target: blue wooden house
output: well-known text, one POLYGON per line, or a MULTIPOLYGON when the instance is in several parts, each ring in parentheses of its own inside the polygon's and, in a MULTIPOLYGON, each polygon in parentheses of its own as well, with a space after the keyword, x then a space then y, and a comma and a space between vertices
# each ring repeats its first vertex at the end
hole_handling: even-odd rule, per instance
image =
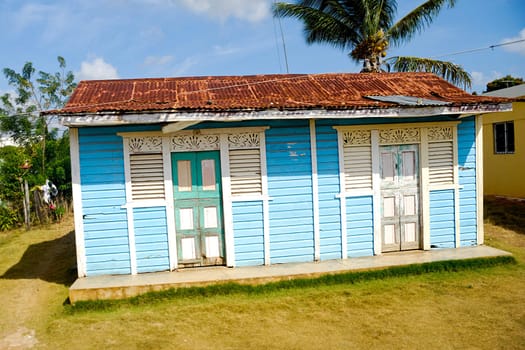
POLYGON ((133 274, 214 265, 233 267, 352 258, 406 250, 472 246, 483 243, 482 210, 481 113, 510 110, 511 106, 504 99, 470 95, 434 75, 425 73, 274 75, 81 81, 64 109, 46 114, 58 114, 70 132, 78 277, 108 274, 133 274))

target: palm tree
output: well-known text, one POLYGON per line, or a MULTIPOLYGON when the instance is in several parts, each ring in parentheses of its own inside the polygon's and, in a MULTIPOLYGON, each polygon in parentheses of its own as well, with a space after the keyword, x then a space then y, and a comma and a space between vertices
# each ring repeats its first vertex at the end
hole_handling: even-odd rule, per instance
POLYGON ((454 7, 456 0, 427 0, 394 24, 394 18, 397 11, 397 0, 296 0, 295 4, 280 2, 274 4, 273 10, 274 16, 296 18, 304 22, 304 30, 307 43, 326 43, 344 50, 351 50, 349 55, 353 60, 363 63, 362 72, 381 72, 384 65, 387 70, 402 72, 411 71, 435 73, 454 84, 471 87, 471 76, 459 66, 453 63, 425 58, 397 56, 384 59, 388 47, 396 47, 408 41, 430 24, 444 6, 454 7))

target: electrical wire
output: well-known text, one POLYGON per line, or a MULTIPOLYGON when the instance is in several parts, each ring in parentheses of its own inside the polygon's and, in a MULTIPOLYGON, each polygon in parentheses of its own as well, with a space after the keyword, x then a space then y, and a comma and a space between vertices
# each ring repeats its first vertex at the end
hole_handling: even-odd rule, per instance
MULTIPOLYGON (((277 17, 278 24, 279 28, 283 50, 284 59, 285 63, 286 73, 289 74, 289 69, 287 51, 284 33, 282 25, 281 17, 279 16, 273 16, 274 31, 276 43, 276 47, 277 45, 278 47, 277 40, 278 42, 276 29, 275 27, 275 23, 276 17, 277 17)), ((279 57, 279 65, 281 69, 281 66, 280 55, 278 53, 279 57)), ((277 0, 274 0, 273 3, 274 7, 277 3, 277 0)))
POLYGON ((516 44, 521 42, 525 42, 525 39, 519 39, 521 40, 517 40, 509 42, 498 44, 491 45, 487 47, 472 49, 456 52, 445 54, 434 56, 429 57, 432 58, 440 58, 444 57, 453 56, 469 53, 477 52, 491 49, 493 50, 494 48, 503 46, 516 44))

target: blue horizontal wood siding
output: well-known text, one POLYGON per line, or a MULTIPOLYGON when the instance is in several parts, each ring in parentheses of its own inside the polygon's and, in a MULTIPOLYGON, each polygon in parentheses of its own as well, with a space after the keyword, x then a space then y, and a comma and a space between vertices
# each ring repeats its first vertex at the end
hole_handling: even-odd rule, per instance
POLYGON ((169 270, 169 257, 168 238, 166 214, 166 207, 150 207, 148 208, 137 208, 133 209, 134 227, 137 262, 137 272, 139 273, 169 270))
POLYGON ((455 236, 456 232, 455 227, 455 218, 454 214, 455 210, 454 199, 454 190, 438 190, 430 192, 430 240, 431 248, 451 248, 455 247, 455 236))
POLYGON ((369 256, 374 255, 374 235, 373 212, 373 196, 360 196, 358 197, 347 197, 346 202, 347 241, 347 251, 348 257, 369 256))
POLYGON ((317 157, 319 200, 320 260, 336 259, 340 259, 342 256, 341 213, 341 201, 337 196, 340 191, 339 164, 337 136, 337 131, 333 128, 331 123, 318 121, 316 129, 317 157))
POLYGON ((263 206, 262 201, 252 201, 248 202, 233 202, 232 206, 235 256, 235 266, 252 266, 264 264, 264 241, 263 218, 263 206))
POLYGON ((476 172, 476 135, 475 120, 473 116, 462 120, 458 127, 458 154, 459 182, 460 186, 459 194, 460 200, 459 204, 460 216, 460 246, 472 246, 477 244, 477 227, 476 172))
POLYGON ((269 205, 270 237, 270 263, 302 262, 314 260, 314 252, 312 178, 310 132, 307 121, 298 121, 285 126, 281 124, 266 130, 266 153, 269 195, 271 199, 269 205))
POLYGON ((117 130, 113 128, 80 128, 79 135, 80 171, 85 247, 87 276, 110 274, 127 274, 131 273, 127 219, 126 209, 120 207, 126 202, 125 195, 125 176, 123 162, 123 153, 122 138, 116 135, 117 130))
POLYGON ((79 142, 80 174, 82 205, 82 210, 86 259, 86 276, 113 274, 131 274, 131 267, 127 218, 126 208, 121 207, 126 203, 125 190, 125 175, 123 155, 123 139, 116 133, 127 131, 142 131, 158 129, 158 126, 134 127, 102 127, 78 128, 79 142))

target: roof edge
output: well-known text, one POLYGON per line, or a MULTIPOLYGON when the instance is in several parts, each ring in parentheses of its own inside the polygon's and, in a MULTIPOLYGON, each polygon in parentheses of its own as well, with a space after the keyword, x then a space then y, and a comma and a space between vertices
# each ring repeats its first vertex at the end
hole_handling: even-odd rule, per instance
POLYGON ((323 109, 299 110, 269 110, 226 112, 208 112, 204 111, 139 113, 87 113, 61 116, 62 125, 70 127, 120 125, 153 124, 187 121, 219 121, 226 122, 256 120, 295 119, 334 119, 391 118, 418 118, 438 116, 462 116, 497 112, 512 111, 512 103, 498 103, 496 104, 488 104, 453 106, 397 107, 332 110, 323 109))

